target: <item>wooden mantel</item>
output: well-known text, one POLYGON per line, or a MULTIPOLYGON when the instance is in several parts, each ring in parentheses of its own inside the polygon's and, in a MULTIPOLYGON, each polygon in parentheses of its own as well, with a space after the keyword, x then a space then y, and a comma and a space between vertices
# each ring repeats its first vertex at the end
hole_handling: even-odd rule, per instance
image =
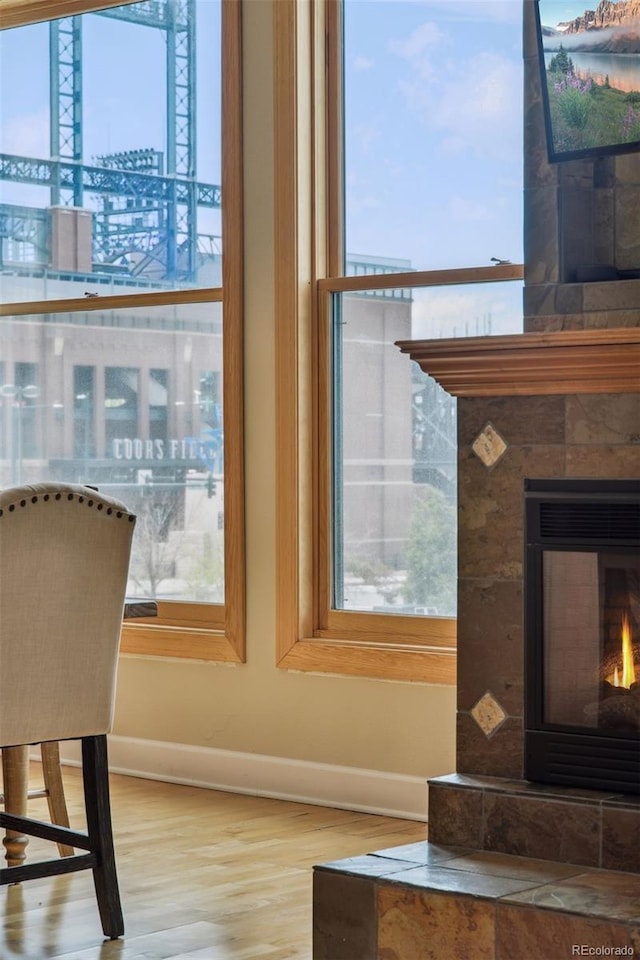
POLYGON ((454 339, 397 341, 396 345, 413 359, 449 393, 457 397, 617 393, 640 392, 640 328, 615 328, 531 333, 454 339))

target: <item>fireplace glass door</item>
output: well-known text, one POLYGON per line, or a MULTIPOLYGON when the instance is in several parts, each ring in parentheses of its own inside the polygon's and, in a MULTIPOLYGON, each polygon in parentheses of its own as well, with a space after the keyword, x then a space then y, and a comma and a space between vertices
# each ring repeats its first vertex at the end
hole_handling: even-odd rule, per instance
POLYGON ((543 726, 580 728, 608 736, 637 737, 640 732, 640 557, 636 551, 608 550, 546 550, 542 551, 542 602, 543 726))
POLYGON ((525 479, 525 731, 525 777, 530 781, 640 794, 640 479, 525 479))

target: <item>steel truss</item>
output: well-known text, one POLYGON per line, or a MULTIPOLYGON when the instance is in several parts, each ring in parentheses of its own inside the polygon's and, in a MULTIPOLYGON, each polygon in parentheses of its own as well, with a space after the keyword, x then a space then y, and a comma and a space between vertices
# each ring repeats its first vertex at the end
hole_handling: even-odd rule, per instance
MULTIPOLYGON (((152 148, 135 150, 94 158, 93 164, 84 163, 83 141, 82 16, 71 16, 49 23, 50 71, 50 160, 0 154, 0 179, 49 188, 51 205, 84 206, 87 194, 93 196, 99 205, 94 212, 94 262, 108 264, 127 261, 128 253, 143 254, 131 262, 131 271, 140 277, 148 270, 163 280, 194 280, 200 259, 213 249, 219 252, 219 238, 197 234, 197 208, 221 208, 221 191, 218 185, 199 183, 196 178, 196 0, 144 0, 139 3, 98 11, 98 15, 164 31, 166 42, 166 154, 152 148)), ((10 205, 1 205, 3 236, 13 227, 15 241, 42 229, 42 211, 17 206, 12 214, 10 205)))

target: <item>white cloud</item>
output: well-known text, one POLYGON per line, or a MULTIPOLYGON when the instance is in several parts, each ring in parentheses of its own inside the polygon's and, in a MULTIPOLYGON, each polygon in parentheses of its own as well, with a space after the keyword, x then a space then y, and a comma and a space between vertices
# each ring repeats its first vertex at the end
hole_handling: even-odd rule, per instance
POLYGON ((483 152, 503 154, 508 145, 504 141, 505 131, 512 131, 514 122, 519 116, 519 105, 522 97, 520 68, 516 63, 499 54, 482 53, 463 64, 459 64, 453 79, 446 81, 430 107, 430 120, 453 137, 483 152))
POLYGON ((377 124, 366 124, 362 123, 355 126, 351 131, 351 142, 358 147, 359 151, 363 154, 368 153, 371 145, 379 141, 382 136, 382 130, 377 124))
POLYGON ((522 284, 515 282, 498 284, 474 285, 474 289, 448 288, 428 290, 414 290, 414 302, 412 308, 412 337, 417 338, 433 338, 459 336, 471 336, 502 333, 522 333, 522 284))
POLYGON ((436 70, 433 64, 430 68, 430 76, 425 78, 425 61, 414 60, 411 65, 416 77, 402 80, 398 85, 399 92, 403 94, 411 108, 419 114, 420 122, 441 132, 440 145, 443 153, 457 153, 463 150, 472 150, 476 153, 492 156, 504 156, 509 149, 518 147, 513 138, 514 126, 520 122, 520 107, 522 95, 521 65, 502 54, 483 52, 465 61, 450 62, 436 70))
POLYGON ((370 70, 374 66, 375 62, 373 59, 360 55, 353 58, 353 66, 355 70, 359 71, 363 71, 370 70))
POLYGON ((349 216, 354 215, 364 211, 380 208, 380 198, 379 193, 373 190, 367 178, 361 178, 352 172, 347 179, 347 203, 349 210, 349 216))
POLYGON ((459 154, 467 150, 468 146, 466 140, 458 136, 444 136, 440 141, 440 148, 443 154, 459 154))
POLYGON ((475 21, 486 23, 492 22, 499 23, 520 23, 522 15, 522 7, 521 0, 417 0, 415 1, 437 12, 440 19, 475 21))
POLYGON ((449 210, 452 220, 464 222, 475 221, 488 221, 493 219, 494 217, 491 207, 484 203, 457 195, 455 195, 450 198, 448 205, 449 210))
POLYGON ((429 22, 424 22, 413 31, 405 41, 389 39, 389 48, 392 52, 405 59, 413 59, 419 56, 429 49, 438 48, 445 36, 435 23, 429 22))
MULTIPOLYGON (((466 58, 460 56, 454 43, 456 27, 452 33, 444 32, 434 21, 423 21, 405 39, 389 39, 388 46, 392 52, 407 62, 408 72, 398 78, 398 90, 406 99, 410 107, 418 112, 423 124, 441 131, 441 148, 445 154, 467 149, 493 156, 505 150, 505 131, 512 132, 514 123, 519 123, 522 95, 522 65, 519 50, 512 56, 501 50, 492 52, 484 50, 466 58)), ((430 0, 425 4, 430 10, 457 20, 465 19, 502 20, 517 7, 519 20, 521 16, 520 0, 446 0, 445 4, 437 0, 430 0)))

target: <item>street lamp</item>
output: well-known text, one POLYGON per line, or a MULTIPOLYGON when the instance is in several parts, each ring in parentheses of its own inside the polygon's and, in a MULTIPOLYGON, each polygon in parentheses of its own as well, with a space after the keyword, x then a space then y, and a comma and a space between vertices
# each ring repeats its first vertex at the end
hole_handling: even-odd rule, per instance
POLYGON ((20 485, 22 477, 23 431, 22 413, 24 401, 35 399, 39 396, 39 389, 35 384, 20 386, 13 384, 5 384, 0 387, 0 395, 12 400, 11 437, 11 457, 12 461, 11 478, 12 486, 20 485))

